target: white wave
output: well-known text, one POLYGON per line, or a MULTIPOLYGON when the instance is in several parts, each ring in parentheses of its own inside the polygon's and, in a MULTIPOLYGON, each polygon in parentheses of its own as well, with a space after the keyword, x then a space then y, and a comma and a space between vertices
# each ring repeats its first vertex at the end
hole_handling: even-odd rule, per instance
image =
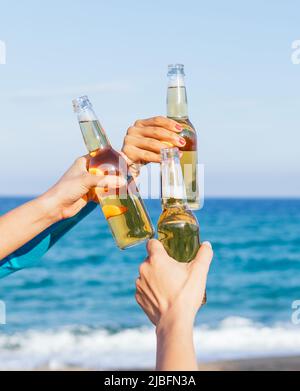
MULTIPOLYGON (((85 327, 42 331, 34 330, 9 335, 0 333, 0 369, 29 369, 45 367, 52 369, 71 367, 77 367, 95 369, 153 368, 155 364, 155 334, 153 328, 126 329, 117 333, 110 333, 105 329, 92 330, 85 327)), ((300 354, 300 333, 298 327, 278 324, 271 327, 253 323, 250 319, 231 317, 225 319, 215 328, 204 326, 195 328, 195 340, 198 357, 201 361, 266 356, 293 355, 300 354)))

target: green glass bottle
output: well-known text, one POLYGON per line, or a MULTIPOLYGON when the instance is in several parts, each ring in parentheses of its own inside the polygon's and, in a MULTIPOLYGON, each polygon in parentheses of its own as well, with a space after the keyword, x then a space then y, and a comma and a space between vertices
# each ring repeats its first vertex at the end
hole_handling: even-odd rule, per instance
MULTIPOLYGON (((162 163, 161 164, 161 184, 162 206, 162 212, 159 219, 157 228, 158 238, 166 250, 169 256, 180 262, 189 262, 194 259, 200 247, 200 233, 199 224, 196 217, 189 208, 186 198, 186 194, 180 161, 178 148, 167 148, 161 150, 162 163)), ((206 303, 206 294, 203 302, 206 303)))

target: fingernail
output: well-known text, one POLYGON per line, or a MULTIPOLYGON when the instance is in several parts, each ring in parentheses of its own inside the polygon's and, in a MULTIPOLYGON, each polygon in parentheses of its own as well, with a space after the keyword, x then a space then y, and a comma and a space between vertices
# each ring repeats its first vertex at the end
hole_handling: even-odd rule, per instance
POLYGON ((182 130, 182 126, 181 126, 178 124, 176 124, 175 127, 177 130, 182 130))
POLYGON ((206 241, 201 244, 204 245, 210 248, 211 250, 212 248, 212 244, 208 241, 206 241))
POLYGON ((179 138, 179 141, 180 145, 184 146, 186 143, 185 139, 183 138, 179 138))

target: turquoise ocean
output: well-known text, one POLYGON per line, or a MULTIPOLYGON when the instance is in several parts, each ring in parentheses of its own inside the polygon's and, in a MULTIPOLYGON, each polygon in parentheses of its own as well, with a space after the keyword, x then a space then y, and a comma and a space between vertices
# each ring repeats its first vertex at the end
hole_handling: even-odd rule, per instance
MULTIPOLYGON (((101 211, 97 208, 64 237, 32 268, 18 272, 0 281, 0 300, 6 304, 6 325, 0 325, 0 369, 20 369, 75 367, 102 369, 153 367, 155 360, 155 336, 154 329, 134 300, 135 284, 139 265, 146 256, 145 244, 123 251, 116 247, 101 211)), ((195 339, 199 360, 208 361, 226 359, 300 354, 300 326, 292 322, 292 303, 300 298, 300 200, 284 199, 207 199, 203 209, 196 213, 201 227, 201 239, 212 241, 215 255, 207 285, 208 303, 198 314, 195 330, 195 339)), ((0 215, 24 202, 26 198, 0 198, 0 215)), ((156 200, 145 201, 155 226, 160 212, 160 202, 156 200)))

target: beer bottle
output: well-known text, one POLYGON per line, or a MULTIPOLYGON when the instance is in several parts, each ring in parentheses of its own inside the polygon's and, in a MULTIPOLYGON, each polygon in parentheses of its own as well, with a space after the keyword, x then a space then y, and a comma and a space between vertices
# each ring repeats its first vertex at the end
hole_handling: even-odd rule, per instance
POLYGON ((154 230, 151 222, 134 180, 128 169, 125 159, 116 151, 112 147, 103 128, 100 123, 87 96, 83 96, 73 101, 74 110, 77 114, 83 138, 90 156, 88 169, 90 173, 95 174, 101 172, 105 174, 121 176, 126 179, 127 185, 118 189, 95 189, 95 194, 101 206, 105 217, 110 227, 113 236, 119 248, 124 249, 132 246, 151 238, 154 234, 154 230))
POLYGON ((197 156, 197 138, 196 131, 189 119, 187 97, 185 82, 184 65, 180 64, 176 64, 174 65, 169 65, 168 72, 167 110, 167 116, 181 124, 183 129, 179 136, 184 138, 186 142, 185 146, 179 148, 182 152, 181 164, 186 191, 187 199, 190 209, 200 209, 200 203, 199 188, 197 176, 197 165, 198 161, 197 156))

